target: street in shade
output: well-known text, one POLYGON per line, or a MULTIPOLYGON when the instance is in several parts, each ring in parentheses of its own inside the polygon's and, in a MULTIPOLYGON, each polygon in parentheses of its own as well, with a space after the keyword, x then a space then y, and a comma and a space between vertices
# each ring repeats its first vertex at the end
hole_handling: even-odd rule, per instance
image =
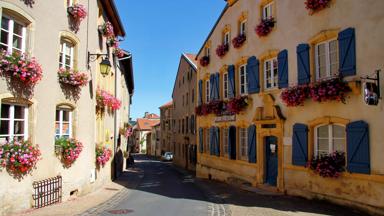
POLYGON ((195 178, 192 174, 174 166, 171 162, 164 162, 152 159, 144 155, 135 155, 135 166, 128 169, 136 172, 125 172, 115 181, 126 188, 110 200, 81 214, 82 216, 91 215, 103 215, 161 216, 188 216, 213 215, 222 216, 232 215, 236 216, 251 215, 358 215, 362 215, 361 213, 350 209, 321 201, 314 201, 272 193, 264 193, 256 191, 251 192, 223 183, 217 182, 213 180, 203 180, 195 178))

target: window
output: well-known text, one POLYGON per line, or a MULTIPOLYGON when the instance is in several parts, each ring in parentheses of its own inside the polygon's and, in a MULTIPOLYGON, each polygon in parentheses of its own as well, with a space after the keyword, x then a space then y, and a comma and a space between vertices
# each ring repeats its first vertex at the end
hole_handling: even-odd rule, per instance
POLYGON ((210 82, 208 79, 206 82, 206 103, 209 103, 210 99, 210 82))
POLYGON ((248 21, 245 20, 241 22, 240 25, 240 33, 239 31, 240 35, 246 35, 246 22, 248 21))
POLYGON ((10 53, 12 53, 16 51, 23 53, 25 52, 26 46, 26 38, 27 30, 25 25, 21 23, 10 17, 4 15, 2 16, 1 25, 0 48, 6 50, 10 53))
POLYGON ((72 111, 68 109, 66 109, 58 108, 56 110, 55 132, 55 137, 58 138, 63 137, 67 138, 71 138, 72 136, 72 111))
POLYGON ((210 129, 206 128, 208 129, 205 129, 205 141, 204 152, 208 153, 209 152, 210 140, 210 134, 209 136, 210 132, 210 129))
POLYGON ((262 18, 265 19, 267 19, 273 17, 273 3, 268 3, 270 4, 265 5, 263 8, 262 18))
POLYGON ((0 128, 0 141, 8 140, 9 141, 16 139, 17 140, 28 140, 28 108, 27 106, 12 104, 7 104, 3 103, 1 105, 0 128))
POLYGON ((265 89, 272 89, 277 87, 278 83, 278 65, 277 58, 271 58, 273 59, 269 59, 264 62, 264 80, 265 86, 264 84, 265 89))
POLYGON ((184 95, 182 95, 182 106, 184 106, 184 95))
POLYGON ((229 92, 228 87, 228 73, 224 73, 223 78, 223 91, 224 99, 228 99, 229 92))
POLYGON ((184 134, 184 119, 182 119, 182 134, 184 134))
POLYGON ((240 148, 240 159, 243 160, 248 160, 248 142, 247 129, 245 128, 240 128, 239 130, 240 148))
POLYGON ((189 131, 189 119, 190 118, 186 117, 185 124, 186 129, 185 131, 186 135, 189 131))
POLYGON ((315 132, 315 153, 314 151, 315 156, 324 155, 326 155, 335 151, 345 152, 346 140, 346 136, 345 127, 340 125, 331 124, 329 125, 323 125, 316 127, 315 132))
POLYGON ((230 40, 230 33, 228 32, 227 31, 224 35, 224 45, 228 45, 229 48, 230 40))
POLYGON ((59 63, 59 67, 62 68, 73 69, 74 63, 74 46, 72 42, 62 39, 60 45, 60 52, 59 63))
POLYGON ((194 93, 194 89, 192 89, 191 96, 192 94, 191 99, 192 103, 194 103, 194 98, 195 94, 194 93))
POLYGON ((243 65, 239 67, 240 79, 239 78, 240 84, 240 94, 243 95, 248 93, 247 86, 247 76, 246 65, 243 65))
POLYGON ((186 93, 186 105, 188 105, 189 99, 189 93, 186 93))
POLYGON ((228 146, 229 132, 228 134, 229 129, 228 128, 224 128, 223 131, 222 139, 223 147, 223 154, 224 156, 228 155, 228 146))
POLYGON ((338 53, 338 44, 337 40, 332 40, 320 43, 315 46, 315 54, 316 74, 316 78, 317 80, 327 78, 338 75, 338 68, 339 64, 338 53))
POLYGON ((205 56, 210 56, 210 48, 209 47, 205 47, 204 54, 205 52, 205 56))
POLYGON ((196 125, 195 121, 195 117, 193 114, 191 117, 191 133, 194 134, 196 133, 196 128, 195 123, 196 125))
POLYGON ((181 131, 181 120, 179 118, 178 125, 178 132, 180 135, 181 131))

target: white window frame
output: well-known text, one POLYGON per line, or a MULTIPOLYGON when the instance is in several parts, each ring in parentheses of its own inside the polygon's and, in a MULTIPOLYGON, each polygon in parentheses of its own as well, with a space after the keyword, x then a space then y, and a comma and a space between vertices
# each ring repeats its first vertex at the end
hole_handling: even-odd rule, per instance
POLYGON ((210 82, 208 79, 206 82, 206 103, 209 103, 210 101, 210 82))
POLYGON ((246 23, 247 25, 247 20, 245 20, 241 22, 240 25, 240 35, 246 35, 246 29, 247 31, 246 23))
POLYGON ((274 70, 278 70, 278 64, 276 64, 277 68, 274 68, 273 61, 275 60, 277 63, 277 57, 273 57, 275 58, 271 58, 264 61, 263 69, 264 71, 264 87, 266 90, 275 89, 278 87, 278 73, 276 77, 275 78, 274 71, 274 70), (271 76, 269 79, 267 76, 267 64, 270 64, 270 72, 271 76), (267 81, 270 80, 271 82, 271 87, 267 87, 267 81))
POLYGON ((228 152, 229 144, 228 142, 229 138, 229 128, 223 128, 222 142, 223 144, 223 156, 227 156, 229 151, 228 152))
POLYGON ((338 65, 340 60, 339 61, 338 53, 339 55, 339 50, 338 43, 336 38, 334 38, 329 40, 321 42, 315 45, 315 64, 316 76, 316 80, 326 79, 334 77, 335 76, 331 74, 331 62, 330 53, 330 42, 336 41, 336 55, 337 61, 335 61, 335 64, 338 65), (326 77, 320 77, 320 73, 319 56, 319 46, 325 44, 325 56, 326 64, 325 62, 326 72, 326 77))
POLYGON ((67 5, 68 7, 73 5, 74 4, 74 0, 67 0, 67 5))
POLYGON ((226 32, 224 35, 224 45, 228 45, 229 48, 230 40, 230 32, 226 32))
POLYGON ((75 44, 72 43, 62 39, 60 43, 60 54, 62 55, 60 60, 59 63, 59 67, 62 68, 66 68, 73 69, 74 65, 74 50, 75 44), (68 66, 66 63, 66 59, 67 49, 69 49, 70 60, 70 64, 68 66), (72 45, 71 47, 68 45, 72 45))
POLYGON ((60 138, 64 136, 68 135, 69 138, 72 138, 73 136, 72 129, 73 125, 72 118, 73 111, 69 109, 57 108, 56 111, 59 111, 59 121, 56 121, 56 116, 55 119, 55 126, 57 122, 58 124, 59 122, 59 133, 57 134, 55 130, 55 137, 59 136, 58 137, 60 138), (63 127, 64 123, 69 123, 69 134, 64 134, 62 130, 63 130, 63 127), (69 112, 69 122, 64 122, 63 119, 63 111, 65 111, 69 112))
POLYGON ((239 128, 239 145, 240 143, 239 150, 239 156, 241 160, 248 160, 248 133, 247 128, 239 128), (243 153, 244 150, 244 155, 243 153))
POLYGON ((246 64, 242 64, 244 65, 239 66, 239 87, 240 95, 246 95, 248 94, 247 77, 247 73, 246 64), (242 83, 242 76, 244 76, 244 83, 242 83), (244 87, 244 91, 242 91, 242 87, 244 87), (243 75, 242 72, 242 68, 243 70, 243 75))
POLYGON ((273 2, 272 2, 268 4, 263 7, 263 11, 262 16, 263 20, 269 18, 273 17, 273 2))
POLYGON ((205 51, 205 56, 208 56, 209 58, 210 54, 210 48, 208 47, 206 47, 204 53, 205 51))
POLYGON ((9 114, 8 118, 1 118, 0 116, 0 121, 5 120, 9 122, 8 130, 8 134, 2 135, 0 135, 0 141, 2 141, 2 139, 9 139, 9 141, 13 141, 15 136, 16 137, 22 136, 24 137, 24 141, 28 140, 29 136, 29 132, 28 134, 29 128, 29 117, 28 106, 23 104, 22 104, 2 103, 1 105, 5 104, 10 106, 9 109, 9 114), (14 131, 15 121, 24 121, 24 134, 14 134, 14 131), (15 106, 19 106, 24 108, 24 119, 15 119, 15 106))
MULTIPOLYGON (((345 125, 339 124, 322 124, 316 126, 314 132, 314 144, 315 142, 314 151, 314 155, 315 157, 318 156, 318 128, 325 126, 329 127, 328 128, 328 154, 333 152, 334 147, 333 142, 333 141, 335 138, 334 136, 333 135, 333 125, 341 126, 341 127, 345 128, 345 125)), ((345 141, 344 146, 345 147, 344 149, 346 150, 346 136, 343 138, 336 138, 336 139, 342 139, 345 141)))
POLYGON ((8 33, 8 44, 0 43, 1 44, 5 46, 7 46, 7 52, 9 53, 13 53, 13 49, 20 51, 21 53, 25 53, 26 49, 26 43, 27 29, 26 24, 23 23, 16 20, 12 17, 6 15, 2 15, 2 19, 4 17, 8 19, 9 21, 8 25, 8 29, 3 29, 1 25, 0 27, 1 29, 0 31, 4 31, 8 33), (22 41, 21 49, 14 47, 13 46, 13 39, 14 35, 21 37, 22 41), (18 35, 14 33, 14 24, 16 23, 22 26, 22 35, 18 35))
POLYGON ((228 74, 227 72, 223 74, 223 95, 224 99, 228 99, 229 97, 229 89, 228 74))

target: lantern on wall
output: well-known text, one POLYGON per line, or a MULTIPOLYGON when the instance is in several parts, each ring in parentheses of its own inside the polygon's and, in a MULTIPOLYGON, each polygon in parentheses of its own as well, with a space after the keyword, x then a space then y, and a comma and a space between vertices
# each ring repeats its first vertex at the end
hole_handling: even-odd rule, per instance
POLYGON ((110 73, 111 69, 111 63, 108 57, 108 54, 91 54, 89 51, 88 54, 88 68, 90 68, 90 62, 93 62, 98 59, 98 58, 103 56, 103 58, 101 62, 100 63, 100 73, 104 76, 108 75, 110 73))
POLYGON ((364 102, 368 105, 376 106, 379 102, 379 99, 381 99, 380 94, 380 75, 379 77, 380 70, 377 70, 376 73, 376 78, 371 78, 367 76, 366 78, 361 78, 365 81, 363 86, 364 94, 364 102))

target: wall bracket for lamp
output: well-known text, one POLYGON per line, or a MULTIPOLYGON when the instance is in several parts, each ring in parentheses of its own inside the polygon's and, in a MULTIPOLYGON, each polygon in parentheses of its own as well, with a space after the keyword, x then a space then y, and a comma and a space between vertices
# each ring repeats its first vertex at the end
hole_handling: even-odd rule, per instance
POLYGON ((381 70, 377 70, 376 69, 375 74, 376 77, 367 76, 365 77, 361 77, 362 80, 365 81, 364 90, 364 100, 366 104, 371 105, 377 105, 380 99, 383 99, 381 98, 380 79, 380 74, 381 70))

